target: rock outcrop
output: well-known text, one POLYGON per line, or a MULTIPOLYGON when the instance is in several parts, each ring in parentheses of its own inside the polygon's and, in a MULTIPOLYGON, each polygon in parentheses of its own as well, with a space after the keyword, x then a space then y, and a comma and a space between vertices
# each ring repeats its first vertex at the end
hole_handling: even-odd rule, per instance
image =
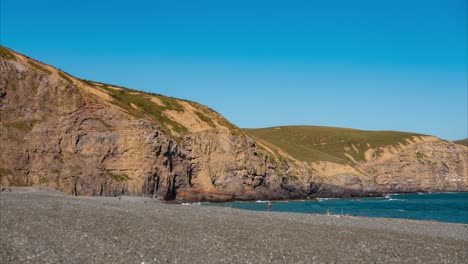
POLYGON ((388 191, 467 190, 467 148, 434 138, 426 139, 412 144, 389 155, 369 155, 369 161, 353 166, 327 162, 305 163, 271 149, 255 140, 211 109, 193 102, 128 89, 121 87, 78 79, 60 70, 0 46, 0 131, 1 135, 0 158, 0 186, 25 186, 40 185, 52 187, 74 195, 119 195, 123 194, 144 195, 166 200, 217 200, 275 198, 297 198, 323 196, 362 195, 373 195, 388 191))

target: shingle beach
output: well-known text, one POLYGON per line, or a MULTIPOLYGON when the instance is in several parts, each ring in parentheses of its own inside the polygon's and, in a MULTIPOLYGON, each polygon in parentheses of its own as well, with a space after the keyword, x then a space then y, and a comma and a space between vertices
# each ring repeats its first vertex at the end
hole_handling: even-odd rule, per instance
POLYGON ((0 263, 7 263, 304 263, 466 263, 468 259, 468 225, 395 219, 343 217, 305 214, 248 211, 229 208, 190 205, 168 204, 141 197, 73 197, 49 189, 29 188, 12 188, 11 193, 7 190, 0 193, 0 263))

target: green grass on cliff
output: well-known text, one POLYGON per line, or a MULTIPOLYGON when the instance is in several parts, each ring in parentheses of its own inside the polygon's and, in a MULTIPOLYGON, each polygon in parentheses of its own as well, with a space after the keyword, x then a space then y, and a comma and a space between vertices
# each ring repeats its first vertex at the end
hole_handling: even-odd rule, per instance
POLYGON ((256 129, 245 129, 246 132, 267 145, 272 145, 284 151, 291 156, 298 160, 307 162, 320 161, 330 161, 344 164, 353 162, 345 154, 351 155, 353 159, 359 162, 365 160, 364 156, 364 152, 370 148, 377 150, 381 147, 392 145, 405 144, 409 144, 404 140, 416 136, 420 136, 422 134, 388 131, 366 131, 353 129, 315 126, 287 126, 285 127, 279 127, 256 129))
POLYGON ((2 57, 9 60, 15 60, 16 62, 16 58, 12 52, 8 49, 2 46, 0 46, 0 57, 2 57))
POLYGON ((3 168, 0 167, 0 177, 3 176, 11 175, 12 173, 13 172, 9 169, 3 168))
POLYGON ((51 74, 52 72, 44 67, 36 63, 31 60, 29 60, 27 61, 29 65, 30 65, 36 69, 44 72, 48 74, 51 74))
POLYGON ((212 119, 210 118, 204 114, 198 111, 195 111, 195 113, 200 119, 201 120, 205 122, 211 126, 211 127, 215 127, 215 125, 212 119))
POLYGON ((37 120, 31 120, 27 121, 19 121, 6 123, 6 121, 3 125, 6 127, 8 127, 15 128, 15 129, 27 132, 31 131, 36 123, 39 121, 37 120))
POLYGON ((121 182, 126 181, 132 179, 126 175, 122 174, 114 174, 109 172, 108 171, 107 176, 118 182, 121 182))
POLYGON ((461 145, 468 147, 468 138, 466 138, 464 139, 459 140, 453 142, 458 144, 461 145))
POLYGON ((118 88, 118 89, 111 88, 109 85, 101 83, 82 80, 82 81, 93 84, 97 84, 111 95, 114 99, 114 103, 118 106, 124 109, 129 113, 138 118, 146 118, 160 125, 162 129, 166 134, 174 136, 171 131, 181 134, 188 132, 187 128, 165 115, 163 112, 169 110, 180 112, 184 111, 183 107, 178 101, 183 101, 187 102, 196 109, 194 112, 198 117, 198 118, 212 127, 216 127, 214 120, 218 123, 230 129, 233 134, 239 135, 241 130, 211 109, 194 102, 165 96, 158 94, 145 92, 131 89, 120 86, 111 85, 118 88), (163 105, 160 105, 150 100, 152 96, 159 99, 163 105))
POLYGON ((64 79, 68 82, 72 84, 73 84, 72 79, 71 81, 70 77, 66 76, 68 75, 59 70, 58 73, 58 75, 64 79))
MULTIPOLYGON (((28 185, 20 179, 15 177, 12 177, 8 179, 7 180, 8 183, 7 186, 16 187, 23 187, 28 185)), ((0 166, 0 179, 4 177, 4 176, 13 175, 13 173, 10 169, 2 168, 0 166)))
POLYGON ((167 110, 183 111, 183 107, 178 103, 176 99, 159 95, 146 93, 125 88, 114 89, 109 87, 108 85, 102 85, 102 88, 106 90, 114 99, 114 103, 128 112, 138 118, 147 118, 160 125, 164 132, 171 135, 171 129, 179 134, 187 132, 187 128, 167 117, 167 116, 162 113, 167 110), (150 100, 152 96, 156 96, 164 105, 164 107, 150 100))

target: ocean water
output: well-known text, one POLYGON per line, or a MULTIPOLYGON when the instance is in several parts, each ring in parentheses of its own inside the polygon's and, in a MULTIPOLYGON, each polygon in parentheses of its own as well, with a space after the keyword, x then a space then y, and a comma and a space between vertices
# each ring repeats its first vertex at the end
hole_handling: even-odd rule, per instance
MULTIPOLYGON (((272 205, 272 211, 281 212, 324 214, 328 212, 331 214, 372 217, 396 218, 437 221, 442 222, 463 223, 468 224, 468 193, 423 193, 421 194, 391 194, 381 198, 363 198, 341 199, 325 199, 298 201, 274 201, 272 205)), ((258 201, 254 202, 238 202, 216 203, 203 203, 203 205, 214 206, 221 206, 241 209, 261 211, 267 211, 267 205, 266 201, 258 201)))

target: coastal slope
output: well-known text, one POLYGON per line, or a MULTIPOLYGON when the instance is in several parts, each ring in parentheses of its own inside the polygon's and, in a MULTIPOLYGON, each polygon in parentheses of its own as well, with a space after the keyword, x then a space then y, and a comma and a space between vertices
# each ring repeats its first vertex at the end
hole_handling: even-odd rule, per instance
MULTIPOLYGON (((407 133, 399 134, 393 141, 376 142, 373 134, 363 137, 359 144, 345 137, 343 145, 312 149, 304 142, 298 141, 303 149, 298 154, 290 147, 250 130, 241 130, 212 109, 194 102, 130 89, 120 86, 80 79, 52 66, 38 61, 4 47, 0 47, 0 140, 0 186, 45 186, 76 195, 96 195, 101 196, 129 194, 149 196, 160 199, 185 201, 248 199, 282 199, 327 196, 370 195, 401 191, 468 191, 467 160, 467 147, 428 136, 407 133), (340 155, 338 148, 343 147, 340 155)), ((302 137, 309 137, 306 130, 302 137)))

